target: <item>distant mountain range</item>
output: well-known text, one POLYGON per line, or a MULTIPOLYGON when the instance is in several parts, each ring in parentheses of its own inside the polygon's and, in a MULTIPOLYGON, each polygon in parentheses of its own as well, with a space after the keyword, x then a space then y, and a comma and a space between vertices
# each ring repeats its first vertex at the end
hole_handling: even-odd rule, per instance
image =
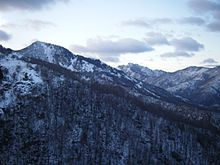
POLYGON ((131 63, 123 66, 119 66, 119 68, 130 76, 142 82, 154 85, 164 89, 170 92, 176 96, 179 96, 184 99, 195 104, 212 107, 220 107, 220 66, 212 68, 198 67, 189 67, 185 69, 174 72, 166 72, 158 70, 152 70, 146 67, 141 66, 136 64, 131 64, 131 63))
POLYGON ((220 125, 219 76, 220 72, 218 67, 212 69, 192 67, 172 73, 157 70, 153 70, 134 64, 119 67, 119 69, 113 68, 98 60, 75 55, 63 47, 38 41, 21 50, 15 51, 1 47, 0 66, 0 123, 1 127, 0 134, 0 164, 220 164, 218 157, 220 153, 220 125))

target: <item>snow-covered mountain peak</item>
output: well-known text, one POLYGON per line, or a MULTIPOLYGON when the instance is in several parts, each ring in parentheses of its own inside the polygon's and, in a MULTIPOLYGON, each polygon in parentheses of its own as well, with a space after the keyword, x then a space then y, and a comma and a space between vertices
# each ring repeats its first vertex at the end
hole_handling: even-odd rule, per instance
POLYGON ((58 64, 59 62, 64 63, 68 61, 69 60, 75 56, 68 50, 60 46, 55 45, 47 43, 42 42, 40 41, 36 41, 29 46, 17 52, 20 52, 18 53, 25 57, 30 57, 38 59, 52 63, 58 64))
POLYGON ((55 64, 56 65, 60 67, 62 67, 71 71, 81 73, 85 73, 86 77, 85 79, 87 80, 89 75, 91 79, 99 79, 100 81, 108 79, 109 80, 113 81, 112 77, 123 77, 127 76, 123 72, 109 66, 99 60, 95 59, 87 58, 79 55, 75 55, 71 52, 63 47, 39 41, 36 41, 29 46, 21 50, 16 51, 9 55, 12 58, 23 60, 25 61, 35 63, 33 64, 40 63, 45 63, 45 65, 55 64), (94 74, 89 74, 92 73, 94 74))
POLYGON ((166 72, 159 70, 151 70, 150 68, 139 65, 138 64, 128 63, 128 65, 124 65, 117 67, 126 73, 128 73, 133 77, 138 78, 136 79, 141 79, 143 80, 147 78, 154 77, 163 76, 161 75, 166 74, 166 72))
POLYGON ((201 74, 202 74, 210 69, 211 68, 199 67, 194 66, 186 68, 185 69, 174 72, 172 73, 174 74, 178 73, 176 74, 183 74, 187 76, 192 76, 196 75, 197 76, 201 74))
POLYGON ((125 66, 120 66, 121 70, 128 74, 130 76, 140 81, 157 86, 166 90, 170 92, 175 95, 188 99, 197 104, 210 106, 213 105, 220 105, 219 99, 220 97, 219 93, 220 89, 219 90, 220 84, 220 67, 218 66, 214 68, 199 67, 193 66, 180 70, 173 72, 167 72, 152 70, 148 68, 134 64, 129 64, 125 66))
POLYGON ((40 41, 36 41, 34 42, 26 48, 30 47, 28 48, 32 47, 43 48, 50 47, 54 47, 56 49, 66 49, 62 47, 57 45, 45 42, 40 41))

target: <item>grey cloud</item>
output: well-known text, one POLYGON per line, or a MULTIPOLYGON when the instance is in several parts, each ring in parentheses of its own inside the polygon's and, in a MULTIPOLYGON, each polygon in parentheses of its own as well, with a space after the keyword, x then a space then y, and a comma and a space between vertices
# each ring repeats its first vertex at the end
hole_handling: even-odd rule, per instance
MULTIPOLYGON (((220 32, 220 8, 219 10, 214 12, 213 15, 213 16, 215 19, 216 20, 211 23, 207 25, 208 29, 215 32, 220 32)), ((220 5, 220 2, 219 3, 220 5)))
POLYGON ((168 24, 173 23, 173 20, 169 18, 158 18, 150 20, 148 20, 152 23, 159 24, 168 24))
POLYGON ((11 35, 6 32, 2 30, 0 30, 0 41, 7 41, 11 39, 11 35))
POLYGON ((199 12, 206 12, 215 11, 219 11, 220 9, 220 3, 219 1, 203 0, 190 0, 189 3, 189 5, 194 11, 199 12))
POLYGON ((33 29, 38 30, 39 30, 46 27, 55 27, 56 25, 54 23, 46 21, 40 20, 28 20, 25 22, 25 26, 26 26, 33 29))
POLYGON ((168 18, 157 18, 153 19, 138 19, 130 20, 122 22, 122 25, 131 26, 143 27, 147 28, 151 28, 156 25, 168 24, 174 22, 170 19, 168 18))
POLYGON ((215 21, 213 22, 208 24, 207 26, 208 30, 215 32, 220 32, 220 21, 215 21))
POLYGON ((162 57, 168 58, 175 57, 190 57, 194 56, 194 53, 187 52, 183 51, 177 51, 173 52, 170 52, 159 55, 162 57))
POLYGON ((149 47, 145 42, 133 39, 128 38, 126 39, 119 39, 118 41, 104 40, 102 39, 88 40, 87 44, 84 48, 84 46, 77 46, 79 45, 72 46, 72 48, 82 52, 101 53, 115 53, 119 54, 132 53, 139 53, 153 50, 153 48, 149 47))
POLYGON ((152 48, 145 43, 145 42, 134 39, 128 38, 124 39, 120 39, 116 41, 114 41, 106 39, 101 39, 97 38, 99 39, 92 39, 88 40, 86 46, 76 45, 72 45, 71 48, 72 51, 83 53, 93 53, 98 54, 100 58, 106 61, 108 61, 115 62, 119 60, 119 56, 122 54, 130 53, 134 53, 134 54, 146 52, 151 51, 154 49, 152 48))
POLYGON ((54 23, 46 21, 41 20, 37 20, 31 19, 33 20, 23 20, 19 23, 8 23, 1 26, 1 27, 8 28, 20 28, 39 30, 43 29, 47 27, 55 27, 56 25, 54 23))
POLYGON ((162 34, 160 33, 151 32, 147 33, 147 38, 144 40, 150 45, 169 45, 169 43, 166 37, 162 34))
POLYGON ((220 9, 219 11, 215 11, 213 14, 213 16, 216 20, 220 20, 220 9))
POLYGON ((209 31, 216 32, 220 32, 220 0, 190 0, 189 2, 189 6, 196 12, 200 14, 206 14, 212 17, 211 21, 207 21, 207 24, 205 26, 209 31))
POLYGON ((130 21, 126 21, 122 23, 123 25, 132 26, 137 26, 146 28, 147 27, 151 27, 150 24, 149 25, 146 21, 140 20, 128 20, 130 21))
POLYGON ((186 38, 176 39, 174 39, 169 42, 171 46, 172 46, 176 49, 175 50, 174 52, 170 52, 159 55, 162 57, 167 57, 165 58, 172 57, 191 57, 195 55, 195 52, 197 52, 201 50, 202 49, 204 49, 204 45, 201 44, 192 38, 188 37, 184 37, 186 38))
POLYGON ((204 49, 204 45, 201 44, 192 38, 188 37, 184 37, 186 38, 176 39, 174 39, 170 41, 171 45, 172 45, 177 49, 175 50, 182 51, 190 51, 194 52, 195 51, 199 51, 200 49, 204 49))
POLYGON ((185 17, 181 19, 178 21, 178 22, 182 24, 199 25, 204 25, 205 24, 205 20, 199 17, 185 17))
POLYGON ((209 58, 204 60, 200 63, 203 64, 217 64, 218 62, 211 58, 209 58))
MULTIPOLYGON (((220 8, 219 11, 214 11, 213 14, 214 21, 210 22, 212 23, 207 24, 207 28, 211 31, 216 32, 220 32, 220 8)), ((220 1, 219 4, 220 6, 220 1)))
MULTIPOLYGON (((156 25, 176 24, 177 23, 181 24, 198 25, 204 25, 206 24, 206 20, 202 19, 204 18, 193 16, 189 16, 191 17, 184 17, 180 19, 174 20, 173 20, 169 18, 164 18, 146 19, 138 19, 130 20, 122 22, 122 25, 133 26, 149 28, 153 28, 156 25)), ((216 17, 219 17, 220 14, 217 12, 215 13, 216 17)))
POLYGON ((59 1, 57 0, 0 0, 0 10, 4 11, 13 9, 28 10, 38 10, 44 8, 44 7, 55 3, 61 1, 62 2, 66 2, 70 0, 59 0, 59 1))

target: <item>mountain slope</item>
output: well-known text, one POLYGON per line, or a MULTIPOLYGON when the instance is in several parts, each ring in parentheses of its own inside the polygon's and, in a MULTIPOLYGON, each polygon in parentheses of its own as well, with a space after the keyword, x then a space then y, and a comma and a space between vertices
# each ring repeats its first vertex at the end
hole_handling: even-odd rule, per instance
POLYGON ((164 90, 151 85, 142 84, 134 79, 130 78, 123 72, 113 68, 97 60, 75 55, 61 47, 41 42, 37 42, 22 50, 14 52, 0 59, 1 70, 4 76, 0 80, 0 123, 1 127, 0 134, 0 164, 202 164, 220 164, 218 157, 220 150, 220 133, 219 118, 217 113, 209 112, 193 107, 168 93, 163 94, 164 90))
POLYGON ((55 64, 62 67, 74 72, 79 72, 84 74, 81 77, 85 80, 95 82, 111 84, 121 85, 134 93, 143 93, 153 98, 147 100, 151 102, 158 99, 170 102, 176 102, 178 101, 183 104, 185 103, 182 100, 172 95, 168 92, 160 88, 154 87, 151 85, 145 85, 141 83, 137 83, 136 80, 129 77, 124 73, 103 63, 99 60, 92 59, 86 58, 82 56, 73 55, 71 52, 66 49, 59 46, 54 45, 37 41, 28 47, 18 52, 13 54, 17 56, 23 60, 34 63, 39 60, 50 63, 55 64), (33 53, 37 51, 37 53, 33 53), (62 55, 65 54, 65 56, 62 55))
POLYGON ((133 64, 125 66, 120 66, 121 71, 122 70, 130 76, 135 78, 146 83, 152 84, 162 88, 176 95, 178 95, 189 100, 193 103, 208 106, 220 106, 220 67, 211 68, 197 67, 191 67, 178 71, 171 73, 166 72, 162 72, 159 76, 156 71, 151 70, 154 74, 149 75, 145 73, 144 67, 133 64), (139 68, 134 70, 134 67, 139 68))

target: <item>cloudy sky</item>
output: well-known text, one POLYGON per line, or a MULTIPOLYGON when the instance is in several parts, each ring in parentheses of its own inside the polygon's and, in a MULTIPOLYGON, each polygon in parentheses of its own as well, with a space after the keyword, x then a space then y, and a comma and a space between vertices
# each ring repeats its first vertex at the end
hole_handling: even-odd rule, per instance
POLYGON ((220 0, 136 0, 30 0, 0 0, 0 45, 14 49, 20 49, 28 45, 37 40, 53 43, 66 47, 76 54, 80 54, 89 57, 98 58, 107 63, 115 67, 122 64, 135 63, 154 69, 160 69, 168 71, 173 71, 194 65, 199 66, 214 66, 220 64, 220 0))

